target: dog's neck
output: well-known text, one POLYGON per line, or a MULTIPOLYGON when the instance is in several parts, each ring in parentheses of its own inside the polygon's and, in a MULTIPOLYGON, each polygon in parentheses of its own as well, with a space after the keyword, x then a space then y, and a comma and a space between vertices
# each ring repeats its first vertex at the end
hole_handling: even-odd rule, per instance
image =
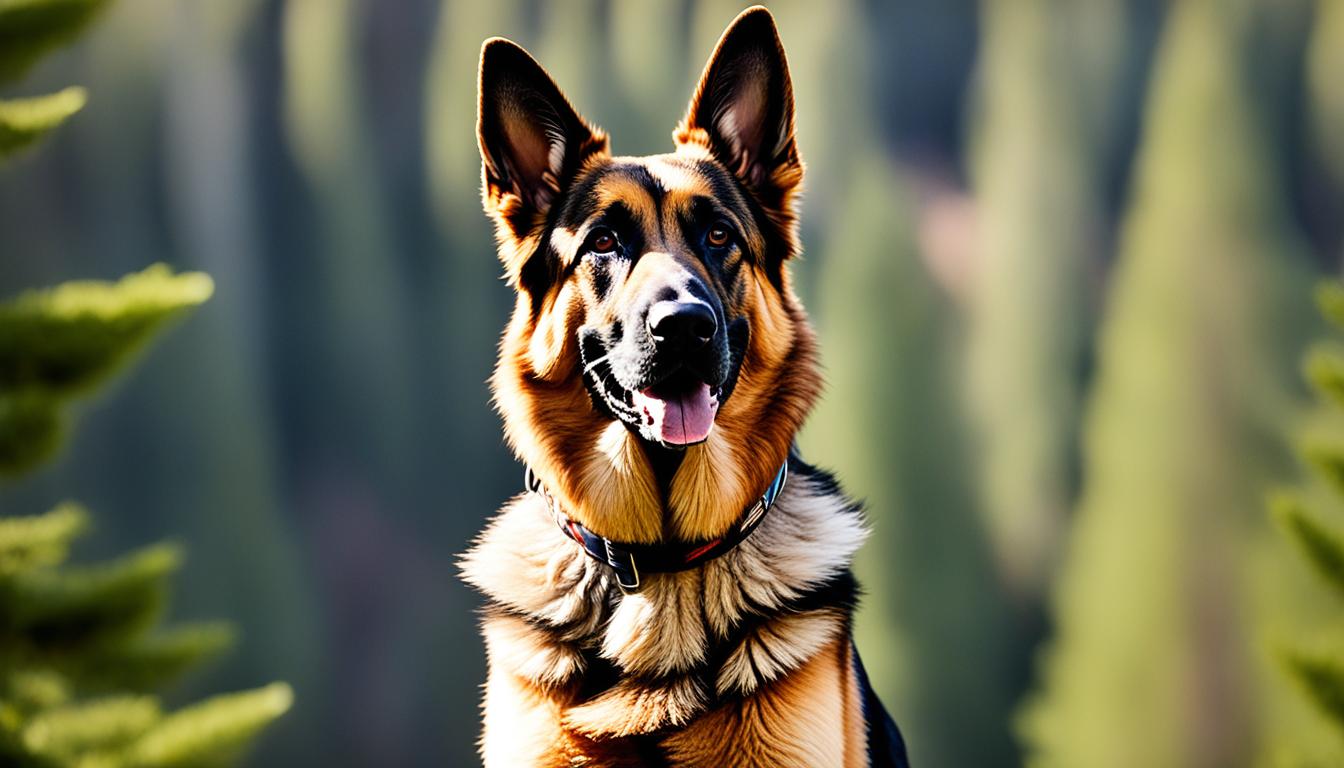
POLYGON ((678 448, 670 448, 641 439, 642 446, 647 457, 654 476, 663 505, 665 510, 670 496, 673 480, 685 457, 685 450, 678 448))

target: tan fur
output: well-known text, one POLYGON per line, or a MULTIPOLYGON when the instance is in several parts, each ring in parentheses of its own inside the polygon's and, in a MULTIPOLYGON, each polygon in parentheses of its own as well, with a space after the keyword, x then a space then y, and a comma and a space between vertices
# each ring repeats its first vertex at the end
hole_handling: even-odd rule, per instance
POLYGON ((573 697, 573 693, 542 693, 498 667, 492 667, 486 687, 481 748, 483 762, 488 766, 540 768, 637 768, 643 764, 635 744, 623 741, 596 742, 564 724, 561 715, 565 702, 573 697))
MULTIPOLYGON (((768 685, 751 698, 725 705, 692 721, 687 727, 655 739, 671 767, 684 768, 799 766, 810 768, 859 768, 867 764, 866 733, 847 638, 837 638, 786 679, 768 685)), ((628 740, 605 738, 599 740, 585 736, 587 718, 603 721, 619 717, 610 708, 626 713, 620 718, 632 734, 653 725, 630 716, 634 712, 680 710, 687 719, 703 696, 688 684, 680 691, 615 690, 563 714, 566 694, 546 696, 518 680, 509 678, 495 669, 487 686, 483 755, 488 766, 588 766, 608 768, 640 765, 636 744, 628 740)))
POLYGON ((787 677, 761 690, 755 696, 727 705, 705 715, 689 727, 666 738, 663 742, 672 766, 805 766, 809 768, 846 768, 858 756, 866 763, 866 744, 845 723, 863 715, 855 710, 847 686, 850 645, 848 638, 839 638, 787 677))
MULTIPOLYGON (((573 625, 573 631, 557 639, 518 618, 488 613, 484 623, 492 672, 507 670, 511 689, 526 689, 535 699, 531 707, 552 707, 548 728, 559 722, 592 737, 624 737, 687 724, 702 714, 710 692, 677 673, 704 659, 707 644, 741 623, 754 608, 769 611, 845 569, 867 532, 855 513, 800 478, 790 484, 755 533, 734 550, 696 570, 650 577, 641 593, 621 597, 606 566, 592 560, 558 533, 545 503, 536 495, 519 496, 494 520, 462 561, 463 576, 499 605, 556 625, 573 625), (583 673, 579 650, 592 647, 633 675, 593 700, 569 708, 569 684, 583 673), (655 685, 647 676, 664 676, 655 685), (602 606, 616 604, 609 614, 602 606)), ((779 613, 750 634, 715 674, 716 694, 746 696, 792 675, 844 635, 844 618, 838 612, 820 610, 801 614, 779 613)))
POLYGON ((672 535, 688 540, 707 539, 721 534, 772 478, 787 454, 788 448, 820 391, 820 378, 816 369, 814 337, 797 300, 787 288, 784 297, 762 287, 762 279, 757 275, 748 294, 748 312, 753 320, 753 331, 734 395, 718 415, 715 427, 705 444, 690 447, 673 482, 670 501, 672 535))
MULTIPOLYGON (((573 344, 560 345, 565 358, 553 365, 563 366, 569 377, 556 382, 546 381, 536 372, 530 352, 534 328, 528 312, 519 307, 501 345, 501 359, 492 382, 496 401, 505 417, 506 438, 516 453, 532 468, 574 519, 612 539, 634 542, 655 542, 662 537, 662 506, 651 471, 636 437, 619 425, 599 415, 592 408, 587 391, 576 372, 580 362, 573 344)), ((572 339, 575 328, 567 327, 572 339)))
POLYGON ((845 736, 845 768, 869 768, 869 759, 866 748, 867 738, 867 724, 863 711, 862 691, 860 689, 854 653, 847 653, 846 666, 844 677, 844 715, 842 723, 845 736))

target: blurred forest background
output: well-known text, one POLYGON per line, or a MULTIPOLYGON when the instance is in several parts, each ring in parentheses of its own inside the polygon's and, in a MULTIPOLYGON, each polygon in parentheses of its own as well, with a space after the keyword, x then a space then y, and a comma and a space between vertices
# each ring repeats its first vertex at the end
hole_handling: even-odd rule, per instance
MULTIPOLYGON (((1339 625, 1339 611, 1264 513, 1265 493, 1301 477, 1290 450, 1304 423, 1344 445, 1344 427, 1311 404, 1297 360, 1318 331, 1310 285, 1338 271, 1344 233, 1344 0, 844 0, 772 3, 793 72, 806 177, 799 285, 821 333, 830 389, 802 438, 803 451, 868 500, 874 532, 858 567, 868 592, 857 626, 864 657, 919 766, 1134 766, 1339 765, 1344 745, 1280 671, 1275 648, 1339 625)), ((530 49, 622 154, 662 153, 717 36, 742 6, 721 0, 495 0, 119 0, 82 39, 0 96, 48 93, 73 82, 89 87, 89 105, 49 140, 0 169, 0 295, 73 278, 114 278, 159 261, 213 275, 217 295, 110 392, 87 406, 64 457, 36 475, 0 487, 0 514, 34 513, 72 497, 98 511, 97 529, 80 554, 98 558, 171 535, 191 552, 177 583, 175 616, 236 621, 240 647, 177 692, 180 699, 284 678, 295 687, 295 708, 262 741, 252 765, 474 765, 483 654, 472 612, 477 600, 455 577, 454 557, 522 480, 502 442, 485 383, 510 303, 481 206, 474 130, 476 59, 484 37, 506 35, 530 49)))

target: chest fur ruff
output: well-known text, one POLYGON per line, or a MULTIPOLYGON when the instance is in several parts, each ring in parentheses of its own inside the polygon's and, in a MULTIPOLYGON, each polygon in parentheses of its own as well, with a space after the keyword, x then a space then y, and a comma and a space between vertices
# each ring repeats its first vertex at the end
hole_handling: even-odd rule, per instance
POLYGON ((559 532, 542 499, 530 493, 517 497, 500 512, 461 561, 464 578, 489 598, 482 623, 492 674, 507 672, 561 708, 564 727, 590 738, 633 736, 685 725, 718 703, 746 696, 802 667, 847 632, 857 590, 849 566, 866 533, 858 510, 824 478, 799 470, 760 526, 735 549, 697 568, 674 574, 646 574, 641 592, 623 595, 608 567, 591 559, 559 532))

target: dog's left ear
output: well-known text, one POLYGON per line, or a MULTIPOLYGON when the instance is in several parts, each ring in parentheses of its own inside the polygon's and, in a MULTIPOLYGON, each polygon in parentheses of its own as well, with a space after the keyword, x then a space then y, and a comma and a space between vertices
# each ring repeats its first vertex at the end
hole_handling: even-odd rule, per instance
POLYGON ((698 143, 704 145, 754 193, 765 208, 775 214, 790 217, 789 198, 801 183, 803 169, 794 138, 794 107, 792 87, 785 54, 773 18, 767 9, 758 5, 741 13, 727 28, 711 56, 693 96, 686 116, 673 135, 678 144, 698 143))
MULTIPOLYGON (((479 74, 477 135, 483 163, 483 202, 486 209, 518 241, 535 231, 544 221, 549 208, 590 156, 607 153, 606 133, 584 121, 542 67, 520 46, 504 38, 491 38, 482 47, 479 74)), ((522 265, 505 265, 511 273, 522 265)))

